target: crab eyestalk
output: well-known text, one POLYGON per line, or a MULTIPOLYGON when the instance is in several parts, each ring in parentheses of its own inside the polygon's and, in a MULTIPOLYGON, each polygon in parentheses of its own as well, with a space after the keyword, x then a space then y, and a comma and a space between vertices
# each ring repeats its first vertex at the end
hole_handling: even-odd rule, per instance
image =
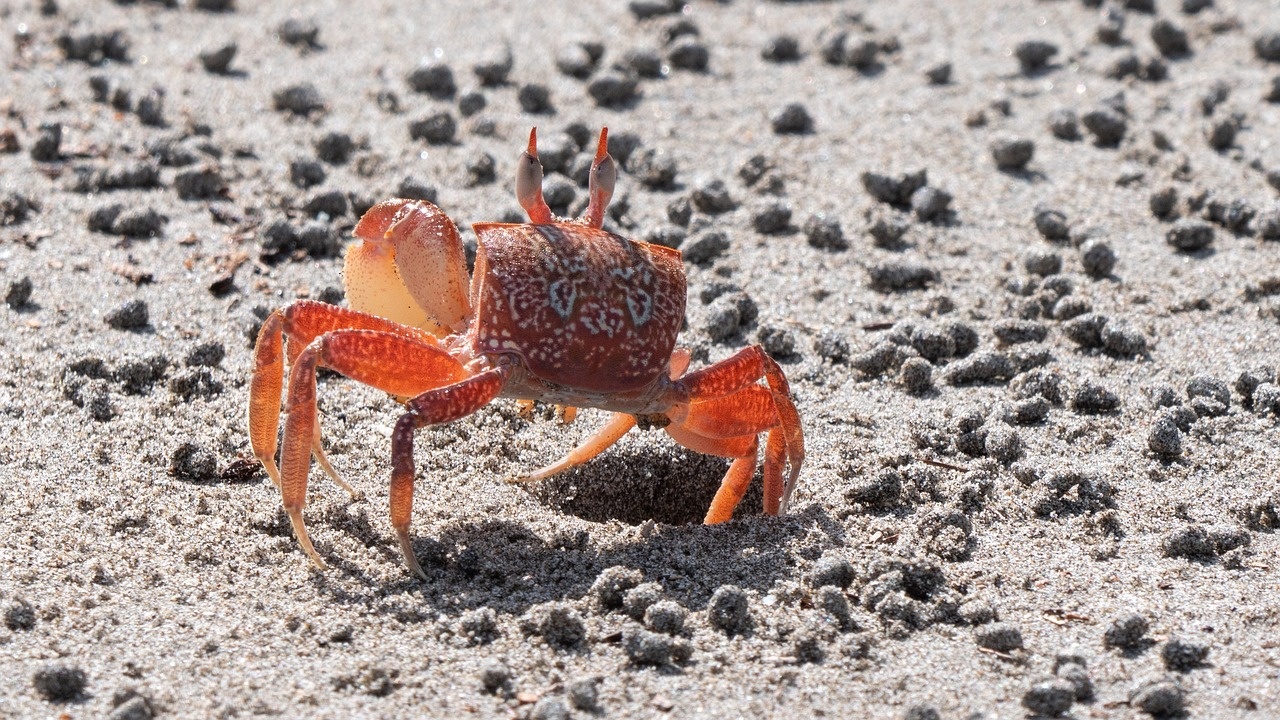
POLYGON ((536 138, 536 128, 531 128, 527 149, 523 151, 518 161, 516 183, 516 195, 520 204, 534 224, 546 224, 554 222, 554 218, 542 195, 543 170, 537 155, 536 138))
POLYGON ((597 151, 589 176, 589 204, 584 217, 589 227, 602 228, 605 211, 612 196, 617 177, 617 166, 607 149, 608 128, 602 127, 599 137, 597 151))

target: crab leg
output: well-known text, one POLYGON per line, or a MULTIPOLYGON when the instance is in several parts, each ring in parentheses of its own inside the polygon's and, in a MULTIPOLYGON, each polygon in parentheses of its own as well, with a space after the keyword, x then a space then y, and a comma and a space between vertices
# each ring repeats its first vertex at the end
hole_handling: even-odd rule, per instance
POLYGON ((690 403, 688 412, 679 424, 697 434, 714 438, 732 437, 757 434, 779 423, 773 395, 769 389, 758 385, 749 385, 730 395, 706 399, 695 399, 690 403))
MULTIPOLYGON (((711 437, 693 431, 683 422, 670 424, 665 431, 680 444, 696 452, 724 457, 735 458, 725 475, 704 519, 704 524, 715 524, 728 521, 748 488, 757 463, 758 430, 746 435, 725 438, 711 437)), ((766 511, 769 506, 768 498, 769 486, 766 482, 766 511)))
POLYGON ((310 300, 298 300, 280 311, 284 316, 284 333, 288 340, 288 359, 290 363, 316 338, 330 331, 349 329, 375 330, 406 336, 434 346, 437 342, 436 336, 428 331, 396 322, 373 314, 310 300))
POLYGON ((775 426, 768 432, 765 450, 765 458, 763 470, 763 508, 765 513, 776 516, 783 513, 789 501, 791 492, 794 488, 794 483, 789 487, 784 483, 782 470, 786 462, 787 442, 783 431, 775 426))
MULTIPOLYGON (((554 407, 555 414, 562 424, 567 425, 572 424, 577 416, 578 408, 574 406, 556 404, 554 407)), ((516 402, 519 409, 519 413, 522 418, 527 419, 532 418, 536 404, 534 400, 524 399, 517 399, 516 402)))
MULTIPOLYGON (((723 397, 691 403, 687 414, 677 427, 705 438, 735 437, 742 436, 754 438, 759 432, 768 431, 764 469, 764 509, 767 514, 776 515, 780 513, 785 490, 782 478, 782 468, 786 461, 786 446, 785 437, 780 430, 775 392, 758 385, 750 385, 735 393, 723 397)), ((713 520, 724 501, 719 493, 708 516, 707 523, 727 520, 737 502, 727 506, 727 514, 720 520, 713 520)), ((721 493, 729 486, 729 478, 727 474, 721 493)), ((753 458, 755 449, 753 444, 752 451, 753 458)))
POLYGON ((359 498, 362 494, 341 478, 328 459, 327 455, 323 449, 320 416, 317 410, 312 443, 312 455, 325 473, 336 484, 354 498, 359 498))
POLYGON ((280 467, 282 501, 298 539, 304 550, 318 567, 325 567, 309 540, 301 515, 305 501, 310 456, 315 445, 316 417, 316 371, 318 367, 328 367, 346 376, 394 395, 410 396, 467 378, 466 370, 446 352, 435 346, 410 337, 376 330, 344 329, 326 333, 315 339, 298 356, 290 376, 280 467))
MULTIPOLYGON (((591 460, 619 440, 636 425, 635 416, 623 413, 615 413, 613 418, 596 432, 558 461, 520 477, 510 478, 507 482, 522 483, 549 478, 591 460)), ((669 361, 669 376, 673 378, 678 376, 686 370, 690 359, 690 352, 684 348, 676 348, 669 361)), ((572 421, 577 409, 570 406, 564 408, 564 420, 566 424, 572 421)), ((606 130, 602 130, 601 148, 603 147, 606 130)))
MULTIPOLYGON (((681 445, 700 453, 735 458, 707 512, 704 524, 715 524, 729 520, 744 494, 756 467, 757 440, 755 434, 729 438, 714 438, 694 433, 682 426, 672 425, 667 428, 667 433, 681 445)), ((786 447, 783 434, 775 427, 768 430, 764 469, 764 510, 768 514, 777 516, 780 512, 784 491, 782 476, 786 447)))
POLYGON ((736 490, 744 472, 748 483, 755 466, 755 435, 767 430, 764 471, 764 508, 766 513, 775 515, 785 512, 804 458, 803 432, 790 397, 789 386, 779 367, 759 346, 751 346, 721 362, 687 375, 676 384, 692 401, 672 415, 674 423, 666 429, 676 441, 697 451, 742 458, 746 455, 717 452, 717 438, 730 438, 739 443, 745 438, 752 438, 750 471, 736 461, 727 474, 706 518, 707 524, 727 520, 746 489, 736 490), (783 465, 789 465, 790 474, 783 478, 783 465), (762 378, 766 381, 768 388, 755 384, 762 378))
POLYGON ((613 417, 605 425, 562 458, 555 462, 523 476, 509 479, 508 482, 517 483, 524 483, 548 478, 589 461, 614 444, 637 424, 634 416, 624 413, 614 413, 613 417))
MULTIPOLYGON (((280 488, 280 474, 275 460, 286 358, 291 365, 307 345, 324 333, 340 329, 365 329, 391 332, 434 344, 434 337, 426 332, 405 326, 374 316, 319 302, 304 300, 272 313, 263 323, 254 350, 254 370, 251 381, 248 419, 251 448, 275 486, 280 488), (284 345, 285 336, 290 340, 286 349, 284 345)), ((331 469, 320 450, 317 456, 325 470, 340 486, 355 494, 331 469)), ((317 431, 316 447, 320 448, 317 431)))
POLYGON ((251 380, 248 417, 250 444, 255 456, 263 466, 274 485, 280 489, 280 474, 275 460, 284 371, 283 344, 282 330, 285 316, 279 311, 275 311, 265 320, 259 332, 254 351, 254 369, 251 380))
POLYGON ((413 551, 409 535, 412 510, 415 467, 413 455, 413 434, 416 429, 429 425, 449 422, 470 415, 488 404, 500 393, 510 372, 506 367, 498 367, 447 386, 427 391, 409 400, 407 404, 409 410, 400 417, 393 432, 391 446, 393 468, 390 491, 390 515, 406 564, 420 579, 427 579, 413 551))
MULTIPOLYGON (((696 452, 734 459, 721 484, 704 520, 704 524, 715 524, 729 520, 748 487, 756 466, 758 445, 757 434, 761 429, 749 429, 749 434, 732 437, 713 437, 696 432, 688 427, 686 422, 670 424, 665 430, 679 444, 696 452)), ((769 486, 766 482, 766 511, 769 510, 768 494, 769 486)))
POLYGON ((664 430, 679 444, 695 452, 727 458, 736 458, 745 456, 752 452, 755 446, 756 440, 755 435, 747 435, 734 438, 712 438, 694 433, 676 424, 671 424, 664 430))
POLYGON ((757 462, 756 453, 756 441, 753 437, 749 453, 734 460, 725 475, 704 519, 704 524, 716 524, 728 521, 747 490, 754 474, 757 462))

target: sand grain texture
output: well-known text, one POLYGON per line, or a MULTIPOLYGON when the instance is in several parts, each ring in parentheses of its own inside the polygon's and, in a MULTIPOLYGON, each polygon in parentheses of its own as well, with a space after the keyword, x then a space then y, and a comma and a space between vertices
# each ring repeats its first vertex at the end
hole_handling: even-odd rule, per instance
POLYGON ((0 2, 0 131, 0 524, 0 717, 150 717, 930 717, 1021 717, 1029 712, 1115 719, 1165 712, 1215 718, 1280 716, 1276 351, 1280 338, 1280 6, 1273 0, 1131 3, 1098 9, 1079 2, 769 3, 613 4, 395 3, 41 2, 0 2), (252 335, 263 313, 302 296, 341 302, 340 252, 361 209, 398 193, 431 193, 471 239, 471 222, 517 218, 513 162, 531 125, 544 141, 550 188, 572 207, 583 201, 581 132, 608 125, 624 169, 608 228, 681 246, 689 273, 688 345, 698 367, 759 341, 782 361, 806 427, 809 458, 789 517, 762 517, 756 488, 731 524, 698 526, 726 462, 680 450, 660 432, 634 433, 590 465, 524 490, 501 481, 555 459, 603 421, 592 411, 567 428, 541 410, 528 420, 507 400, 452 425, 419 431, 415 550, 431 578, 424 584, 405 572, 386 514, 392 399, 332 375, 318 389, 330 458, 365 497, 354 502, 315 472, 305 515, 329 572, 314 572, 298 549, 273 488, 251 462, 244 425, 252 335))

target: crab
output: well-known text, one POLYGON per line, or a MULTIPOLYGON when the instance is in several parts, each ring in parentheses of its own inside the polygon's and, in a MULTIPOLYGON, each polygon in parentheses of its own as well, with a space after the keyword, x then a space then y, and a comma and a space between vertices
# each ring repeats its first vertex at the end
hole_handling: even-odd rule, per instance
POLYGON ((751 345, 708 367, 689 373, 690 351, 674 347, 685 316, 686 278, 679 250, 627 239, 602 228, 618 170, 607 150, 607 127, 601 130, 589 178, 589 203, 581 218, 555 217, 543 198, 535 127, 517 163, 516 195, 530 223, 474 223, 477 249, 471 278, 457 227, 437 206, 424 200, 390 199, 370 208, 357 224, 343 263, 348 308, 302 299, 268 315, 256 339, 248 414, 251 449, 278 490, 300 546, 318 568, 327 567, 310 540, 302 517, 312 456, 338 486, 357 494, 336 472, 322 450, 315 375, 321 366, 390 394, 404 404, 391 436, 390 519, 409 570, 426 579, 409 540, 415 473, 414 430, 463 418, 498 398, 548 402, 570 410, 593 407, 612 413, 607 423, 561 459, 512 481, 527 482, 551 477, 593 459, 635 427, 662 429, 686 449, 732 459, 704 519, 708 525, 729 520, 756 473, 760 434, 765 433, 763 473, 765 514, 785 513, 804 460, 804 435, 783 370, 759 345, 751 345), (275 462, 283 391, 286 397, 279 465, 275 462))

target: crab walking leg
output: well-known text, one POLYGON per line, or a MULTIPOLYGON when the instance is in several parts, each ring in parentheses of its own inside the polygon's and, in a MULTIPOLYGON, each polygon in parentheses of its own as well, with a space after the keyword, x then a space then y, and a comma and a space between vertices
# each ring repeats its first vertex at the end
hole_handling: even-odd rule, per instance
MULTIPOLYGON (((285 362, 293 363, 304 348, 320 335, 334 330, 355 328, 385 331, 403 335, 433 345, 434 337, 424 331, 402 325, 374 316, 314 301, 296 301, 284 309, 272 313, 263 323, 254 350, 254 369, 250 387, 250 398, 248 418, 250 443, 255 456, 263 466, 275 486, 280 488, 280 473, 275 460, 281 407, 285 362), (288 346, 283 345, 287 336, 288 346)), ((339 485, 350 489, 327 465, 326 470, 339 485)), ((325 464, 322 451, 316 456, 325 464)))
POLYGON ((772 392, 775 408, 786 445, 785 452, 789 472, 785 479, 779 512, 785 512, 805 457, 803 430, 790 395, 789 384, 777 363, 758 346, 751 346, 722 361, 684 376, 677 382, 687 397, 704 400, 729 395, 753 384, 763 377, 772 392))
POLYGON ((729 520, 748 487, 756 466, 757 434, 767 430, 764 469, 764 511, 772 516, 784 513, 790 490, 783 480, 782 468, 788 462, 785 430, 778 420, 776 393, 756 385, 749 385, 736 393, 719 398, 691 403, 686 414, 676 413, 682 419, 665 428, 669 435, 681 445, 700 453, 736 458, 725 476, 704 520, 707 525, 729 520))
POLYGON ((771 515, 778 515, 784 490, 781 471, 786 449, 784 436, 780 433, 774 395, 768 388, 753 384, 727 396, 691 402, 685 412, 677 412, 678 421, 667 429, 678 442, 710 454, 724 454, 725 448, 717 443, 728 438, 739 443, 750 439, 750 466, 740 463, 730 469, 707 515, 706 523, 722 522, 729 519, 746 489, 755 467, 756 440, 760 432, 768 431, 768 437, 764 475, 764 511, 771 515))
POLYGON ((667 433, 680 444, 696 452, 724 457, 735 458, 725 475, 704 519, 704 524, 715 524, 728 521, 747 490, 756 467, 758 442, 755 435, 725 438, 712 438, 693 432, 682 425, 673 423, 666 428, 667 433))
MULTIPOLYGON (((797 485, 798 476, 805 456, 803 432, 799 416, 788 394, 784 394, 774 391, 775 407, 781 421, 779 427, 770 431, 770 443, 774 441, 774 433, 778 434, 777 441, 783 446, 776 451, 777 457, 774 465, 777 469, 777 482, 781 484, 782 490, 776 514, 785 514, 788 509, 791 497, 797 485), (784 481, 781 471, 783 458, 789 467, 789 472, 784 481)), ((766 463, 766 491, 769 487, 769 465, 766 463)), ((767 449, 765 458, 769 459, 769 454, 767 449)))
POLYGON ((767 435, 763 476, 763 509, 766 514, 777 516, 784 511, 784 497, 787 493, 782 474, 782 469, 786 461, 786 442, 785 437, 780 428, 775 427, 770 429, 767 435))
POLYGON ((376 330, 405 336, 430 345, 438 344, 436 336, 429 331, 406 325, 364 312, 309 300, 302 300, 292 303, 281 311, 285 317, 283 329, 288 341, 288 359, 291 364, 302 351, 318 337, 328 332, 351 329, 376 330))
POLYGON ((744 495, 754 474, 757 462, 756 443, 753 442, 750 454, 734 460, 722 481, 704 519, 704 524, 718 524, 730 520, 734 511, 744 495))
POLYGON ((671 424, 664 430, 679 444, 695 452, 729 458, 736 458, 745 456, 755 451, 756 439, 755 435, 749 435, 732 438, 712 438, 697 434, 676 424, 671 424))
POLYGON ((311 543, 300 513, 304 506, 311 454, 315 445, 317 423, 316 410, 316 369, 323 366, 394 395, 413 395, 466 378, 466 371, 456 360, 438 347, 396 334, 372 330, 338 330, 321 335, 299 355, 293 367, 290 379, 280 465, 282 501, 300 544, 317 567, 325 567, 311 543))
POLYGON ((272 482, 278 490, 281 486, 280 474, 275 460, 284 371, 282 329, 284 321, 281 312, 274 312, 263 322, 254 349, 254 368, 251 380, 248 419, 250 443, 254 455, 263 466, 272 482))
MULTIPOLYGON (((578 407, 556 404, 554 408, 555 415, 561 424, 568 425, 573 423, 577 416, 578 411, 578 407)), ((525 419, 532 419, 536 403, 534 400, 526 399, 517 399, 516 402, 519 409, 520 416, 525 419)))
POLYGON ((340 477, 329 461, 322 445, 321 426, 320 417, 317 410, 315 421, 312 445, 312 455, 325 473, 341 488, 348 492, 352 498, 359 498, 361 494, 340 477))
POLYGON ((600 429, 559 460, 524 476, 508 479, 513 483, 524 483, 548 478, 589 461, 614 444, 637 424, 634 416, 624 413, 614 413, 613 417, 600 429))
POLYGON ((782 471, 787 462, 787 442, 781 414, 787 404, 779 399, 779 394, 760 385, 751 385, 728 396, 691 403, 689 411, 681 426, 708 437, 738 436, 768 431, 764 468, 764 512, 776 516, 784 511, 788 494, 782 471))
POLYGON ((390 489, 390 517, 406 563, 413 573, 423 579, 427 579, 413 551, 409 536, 412 511, 415 465, 413 455, 413 434, 416 429, 428 425, 445 423, 470 415, 488 404, 500 393, 510 372, 506 367, 498 367, 481 373, 457 383, 425 392, 411 399, 407 404, 409 411, 400 416, 393 432, 391 446, 393 468, 390 489))
POLYGON ((777 425, 779 421, 773 394, 769 389, 758 385, 749 385, 732 394, 708 399, 695 398, 690 402, 688 410, 680 425, 698 434, 714 438, 734 437, 746 435, 755 435, 777 425))
MULTIPOLYGON (((317 337, 325 333, 341 329, 359 329, 385 331, 410 337, 431 345, 436 343, 436 337, 428 331, 399 324, 376 316, 323 303, 303 300, 293 303, 284 310, 285 318, 284 332, 287 339, 287 353, 292 361, 317 337)), ((345 490, 354 498, 361 495, 340 477, 327 458, 322 445, 319 414, 317 413, 312 454, 325 473, 340 487, 345 490)))

